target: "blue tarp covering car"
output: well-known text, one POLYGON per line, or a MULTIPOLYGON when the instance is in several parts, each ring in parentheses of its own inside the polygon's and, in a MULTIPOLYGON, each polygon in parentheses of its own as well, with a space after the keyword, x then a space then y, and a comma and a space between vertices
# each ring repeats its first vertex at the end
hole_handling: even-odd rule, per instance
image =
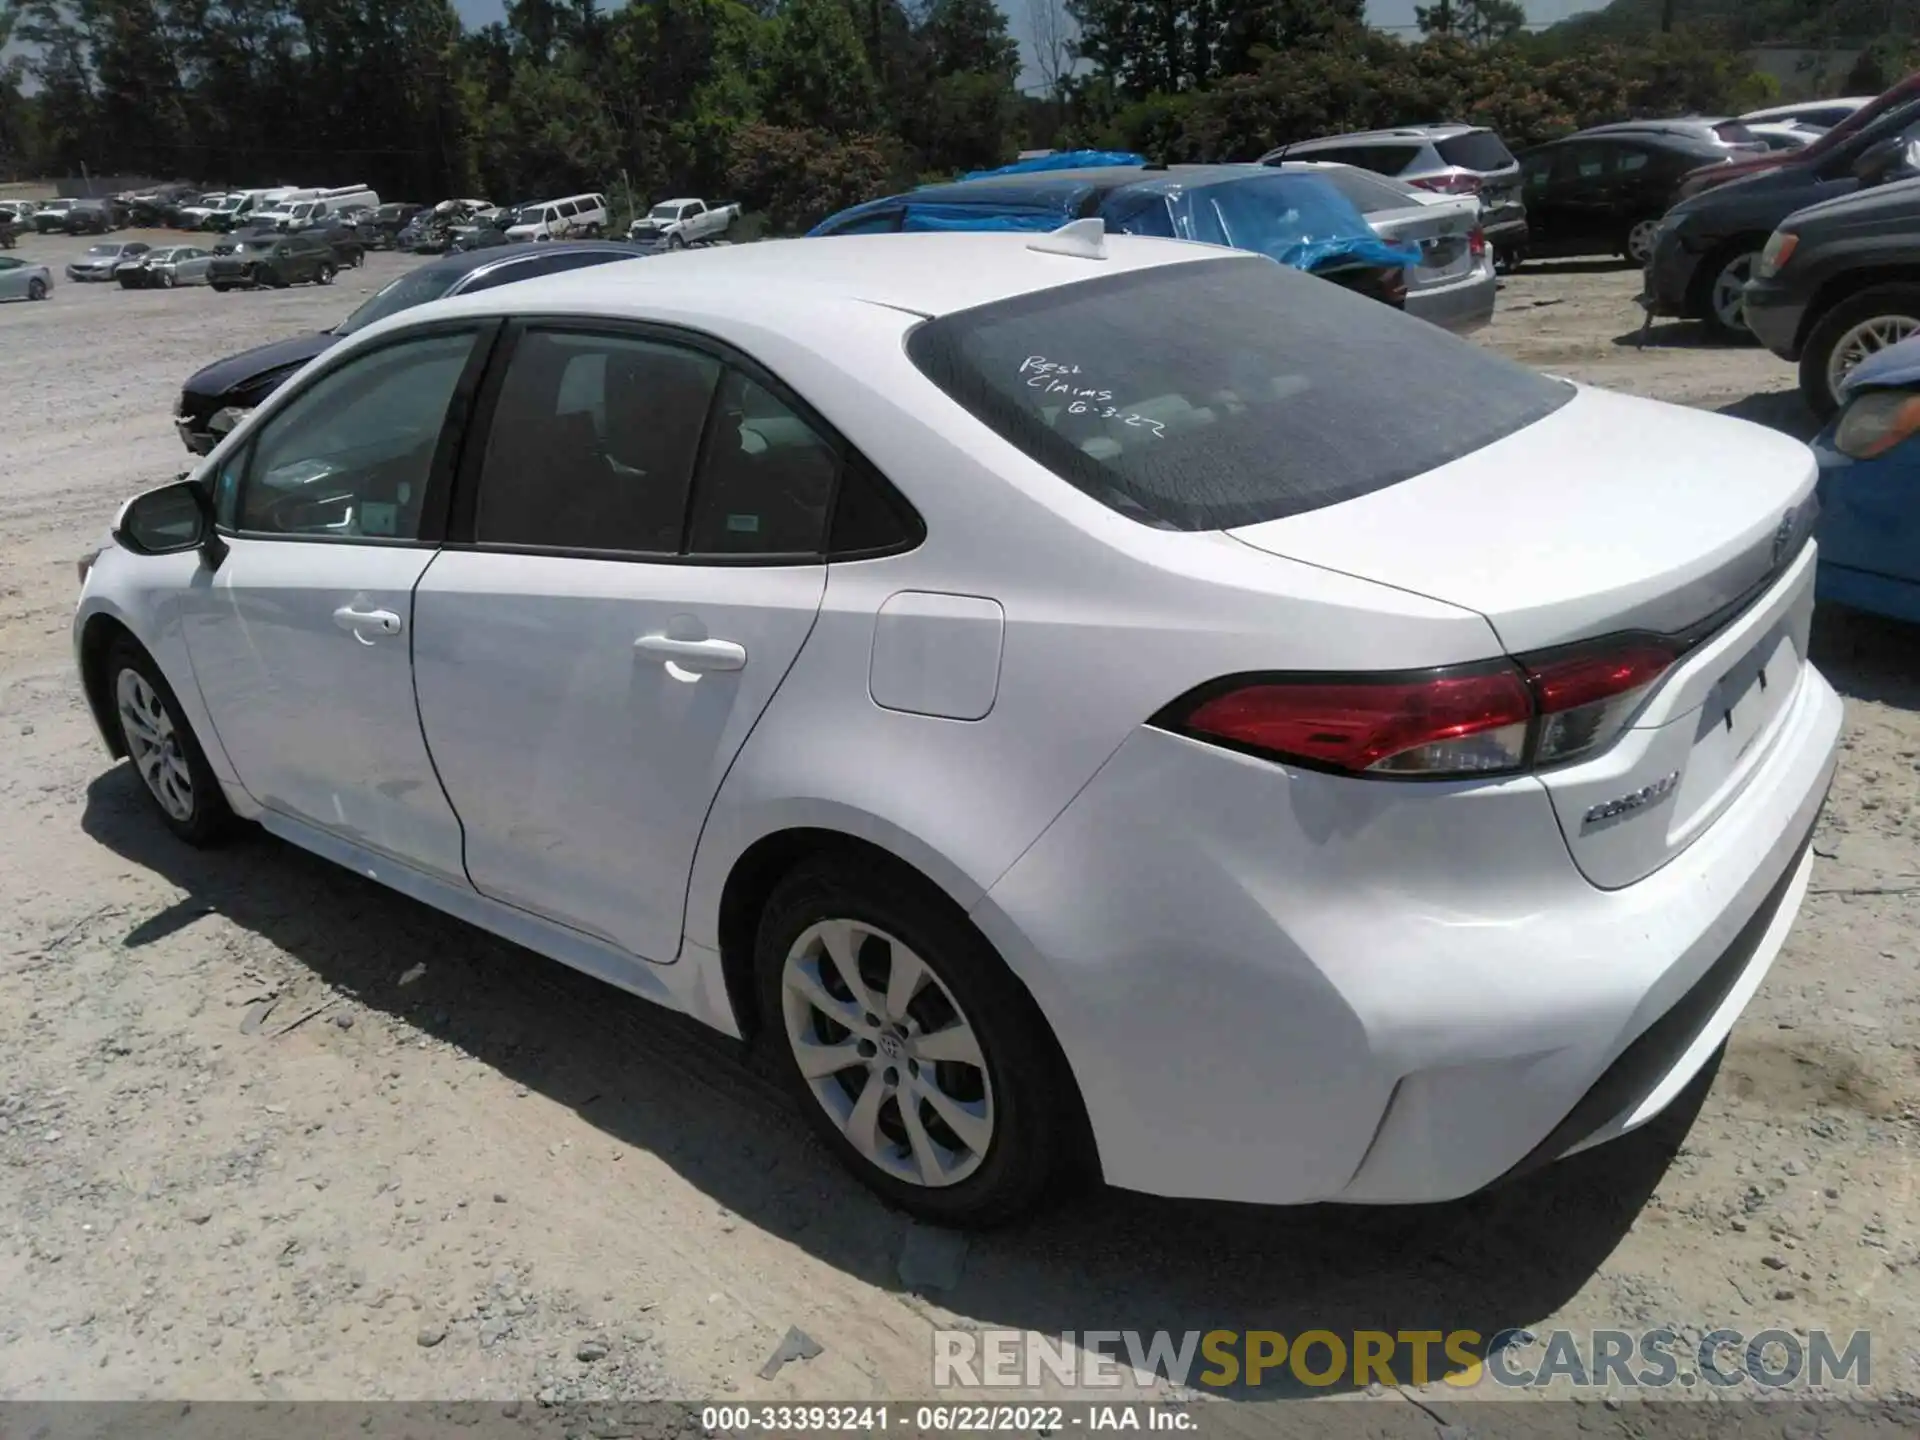
POLYGON ((1049 231, 1078 218, 1100 217, 1109 230, 1204 242, 1252 251, 1299 269, 1321 274, 1352 267, 1401 268, 1418 262, 1418 254, 1379 238, 1352 202, 1323 177, 1256 166, 1148 167, 1133 156, 1117 157, 1127 163, 1087 164, 1088 158, 1111 161, 1116 157, 1081 155, 1026 162, 952 183, 931 185, 841 211, 808 232, 814 236, 937 230, 1049 231), (1079 162, 1061 168, 1044 162, 1070 158, 1079 162))
POLYGON ((1820 598, 1920 625, 1920 341, 1919 337, 1896 344, 1866 358, 1840 383, 1841 410, 1813 444, 1820 471, 1819 566, 1817 584, 1820 598))

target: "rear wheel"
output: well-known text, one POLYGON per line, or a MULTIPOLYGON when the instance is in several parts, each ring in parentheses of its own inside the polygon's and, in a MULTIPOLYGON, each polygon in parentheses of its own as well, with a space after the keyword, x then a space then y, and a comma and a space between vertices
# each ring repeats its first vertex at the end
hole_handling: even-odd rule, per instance
POLYGON ((194 846, 214 843, 230 831, 234 818, 202 749, 187 724, 175 696, 149 655, 130 639, 122 638, 109 649, 105 674, 125 748, 163 820, 176 835, 194 846))
POLYGON ((1874 287, 1847 298, 1822 317, 1809 334, 1799 362, 1799 385, 1809 406, 1823 422, 1839 409, 1839 387, 1849 373, 1872 354, 1920 333, 1920 285, 1898 284, 1874 287))
POLYGON ((1036 1006, 958 907, 911 872, 836 856, 804 863, 777 886, 762 915, 755 955, 758 1003, 774 1065, 822 1138, 866 1184, 900 1208, 936 1223, 982 1227, 1007 1220, 1037 1203, 1076 1150, 1072 1079, 1036 1006))

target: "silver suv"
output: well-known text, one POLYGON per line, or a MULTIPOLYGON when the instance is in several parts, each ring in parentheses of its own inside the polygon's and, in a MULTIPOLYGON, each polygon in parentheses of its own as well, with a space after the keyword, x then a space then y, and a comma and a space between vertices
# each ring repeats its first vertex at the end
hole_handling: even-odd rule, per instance
POLYGON ((1335 161, 1394 177, 1419 188, 1445 194, 1478 196, 1482 230, 1498 261, 1513 262, 1524 253, 1528 233, 1518 163, 1494 130, 1450 121, 1294 141, 1261 157, 1261 164, 1276 164, 1286 160, 1335 161))

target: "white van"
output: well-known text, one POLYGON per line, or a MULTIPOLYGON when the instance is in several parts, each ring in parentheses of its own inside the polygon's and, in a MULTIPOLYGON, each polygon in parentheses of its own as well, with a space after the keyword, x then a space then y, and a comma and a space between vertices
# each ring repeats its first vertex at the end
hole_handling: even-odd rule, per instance
POLYGON ((314 196, 278 205, 272 213, 261 217, 288 231, 304 230, 355 207, 377 209, 381 202, 378 193, 362 184, 326 190, 314 196))
POLYGON ((515 241, 542 241, 566 238, 589 238, 603 234, 609 220, 606 197, 601 194, 582 194, 523 207, 505 232, 508 239, 515 241))

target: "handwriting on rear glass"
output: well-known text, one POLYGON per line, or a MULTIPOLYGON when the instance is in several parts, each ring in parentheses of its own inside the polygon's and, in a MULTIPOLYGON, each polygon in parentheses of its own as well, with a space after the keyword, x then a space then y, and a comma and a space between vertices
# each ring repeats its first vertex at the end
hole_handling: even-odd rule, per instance
POLYGON ((1086 383, 1079 365, 1053 361, 1043 356, 1030 355, 1022 362, 1019 372, 1025 379, 1026 386, 1049 396, 1066 399, 1065 413, 1115 421, 1130 428, 1143 429, 1157 436, 1165 436, 1165 427, 1163 423, 1112 404, 1113 391, 1086 383))

